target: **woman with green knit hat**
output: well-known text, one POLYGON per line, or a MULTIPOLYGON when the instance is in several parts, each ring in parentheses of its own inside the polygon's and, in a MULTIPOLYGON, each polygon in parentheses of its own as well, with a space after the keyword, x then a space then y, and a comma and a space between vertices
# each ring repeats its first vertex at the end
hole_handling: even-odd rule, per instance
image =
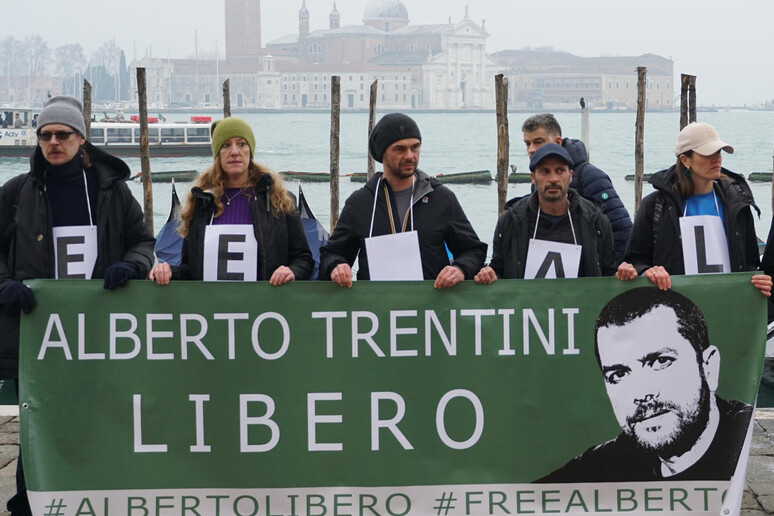
POLYGON ((278 176, 254 160, 255 138, 251 127, 242 119, 231 117, 213 122, 211 129, 214 164, 199 176, 180 215, 181 219, 178 231, 184 238, 182 260, 178 267, 159 262, 151 271, 148 278, 163 286, 173 280, 235 281, 268 281, 273 285, 279 285, 295 280, 307 280, 311 275, 314 263, 293 197, 283 186, 278 176))

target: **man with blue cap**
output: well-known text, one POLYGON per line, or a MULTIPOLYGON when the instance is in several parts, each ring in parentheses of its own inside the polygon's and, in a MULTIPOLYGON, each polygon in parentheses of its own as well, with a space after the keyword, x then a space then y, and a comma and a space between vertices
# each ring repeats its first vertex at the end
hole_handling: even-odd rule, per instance
POLYGON ((599 205, 582 197, 569 186, 572 179, 572 157, 562 146, 555 143, 546 143, 532 155, 530 163, 531 179, 535 189, 531 195, 511 200, 498 220, 494 236, 493 255, 490 265, 483 268, 474 278, 477 283, 488 284, 498 279, 566 278, 613 275, 615 271, 615 254, 610 223, 599 205))

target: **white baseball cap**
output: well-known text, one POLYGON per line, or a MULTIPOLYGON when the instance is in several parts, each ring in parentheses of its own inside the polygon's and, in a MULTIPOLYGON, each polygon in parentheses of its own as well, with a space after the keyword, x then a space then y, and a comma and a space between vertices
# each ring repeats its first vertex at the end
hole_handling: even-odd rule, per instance
POLYGON ((689 124, 681 130, 678 136, 675 152, 677 156, 689 151, 693 151, 704 156, 709 156, 717 152, 722 149, 729 153, 735 153, 732 146, 720 140, 718 133, 713 127, 706 123, 694 122, 689 124))

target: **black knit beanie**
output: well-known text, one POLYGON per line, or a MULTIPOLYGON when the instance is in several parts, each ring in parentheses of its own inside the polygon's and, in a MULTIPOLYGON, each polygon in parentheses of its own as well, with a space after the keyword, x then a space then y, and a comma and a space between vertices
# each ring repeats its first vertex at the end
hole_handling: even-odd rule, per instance
POLYGON ((374 160, 381 163, 384 153, 394 142, 408 138, 417 138, 421 141, 421 135, 417 124, 407 115, 400 113, 393 113, 384 115, 374 127, 369 138, 369 153, 374 160))

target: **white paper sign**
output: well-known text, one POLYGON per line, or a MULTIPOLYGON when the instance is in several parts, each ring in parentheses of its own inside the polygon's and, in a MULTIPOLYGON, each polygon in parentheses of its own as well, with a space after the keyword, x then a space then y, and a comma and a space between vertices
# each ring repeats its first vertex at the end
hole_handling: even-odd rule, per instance
POLYGON ((720 217, 713 215, 679 217, 681 231, 685 274, 690 275, 714 273, 726 273, 731 272, 730 259, 726 235, 720 217))
POLYGON ((548 278, 578 278, 582 246, 573 244, 561 243, 533 238, 529 240, 529 245, 525 267, 525 279, 548 278))
POLYGON ((253 226, 242 224, 225 224, 223 225, 209 225, 205 230, 204 258, 203 281, 257 281, 258 244, 255 238, 253 226))
POLYGON ((399 233, 366 238, 365 242, 371 281, 411 281, 424 280, 417 231, 399 233))
POLYGON ((92 225, 66 226, 53 228, 55 263, 55 279, 91 279, 97 258, 97 227, 92 225))

